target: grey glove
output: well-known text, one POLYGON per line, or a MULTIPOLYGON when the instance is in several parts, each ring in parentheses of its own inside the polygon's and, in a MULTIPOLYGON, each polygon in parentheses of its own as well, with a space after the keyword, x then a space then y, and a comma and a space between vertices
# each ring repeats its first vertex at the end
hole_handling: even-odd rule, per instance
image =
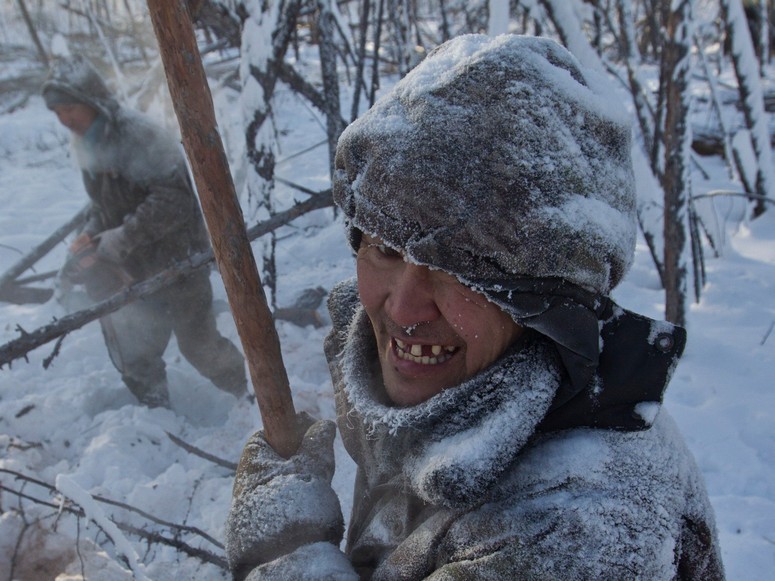
POLYGON ((282 458, 265 441, 262 432, 258 432, 249 439, 243 451, 235 479, 231 508, 226 525, 226 555, 235 580, 243 579, 253 568, 292 552, 303 545, 326 541, 338 546, 342 538, 344 526, 339 500, 330 485, 334 470, 333 442, 336 430, 332 421, 317 421, 305 414, 298 414, 299 431, 306 429, 299 451, 289 459, 282 458))
MULTIPOLYGON (((61 279, 69 286, 80 284, 85 285, 88 296, 95 301, 103 300, 134 282, 130 274, 112 260, 103 257, 99 250, 103 245, 97 237, 93 238, 86 233, 82 233, 73 242, 70 247, 70 254, 61 272, 61 279)), ((106 240, 114 239, 109 236, 106 240)))
POLYGON ((125 231, 122 225, 99 233, 93 238, 97 243, 97 255, 110 262, 117 264, 122 264, 131 250, 125 231))

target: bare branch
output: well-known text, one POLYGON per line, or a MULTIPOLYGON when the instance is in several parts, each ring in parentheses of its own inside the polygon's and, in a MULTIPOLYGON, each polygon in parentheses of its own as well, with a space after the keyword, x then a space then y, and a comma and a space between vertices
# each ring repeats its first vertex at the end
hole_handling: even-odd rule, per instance
MULTIPOLYGON (((220 567, 226 570, 227 566, 224 558, 204 549, 194 547, 176 538, 171 538, 160 533, 146 530, 120 521, 112 520, 119 529, 149 541, 170 546, 193 557, 220 567)), ((169 522, 154 516, 147 512, 127 504, 100 496, 91 495, 96 502, 120 508, 138 515, 155 524, 165 527, 177 535, 181 533, 189 533, 204 539, 222 551, 224 545, 197 527, 169 522)), ((66 503, 55 503, 9 487, 0 482, 0 489, 5 491, 19 498, 82 518, 86 516, 84 510, 80 507, 70 505, 71 500, 66 503)), ((8 474, 27 484, 32 484, 40 487, 52 494, 58 493, 55 487, 43 481, 9 469, 0 468, 0 472, 8 474)))
MULTIPOLYGON (((212 262, 214 258, 211 251, 195 254, 185 261, 178 263, 148 279, 121 290, 107 299, 88 308, 68 315, 29 333, 16 326, 22 336, 0 346, 0 368, 20 358, 25 358, 29 352, 42 345, 58 338, 122 307, 172 284, 187 274, 212 262)), ((286 211, 275 214, 270 219, 255 225, 246 232, 251 241, 288 223, 307 212, 328 207, 333 204, 331 192, 327 191, 295 205, 286 211)))
POLYGON ((45 240, 29 252, 18 261, 13 266, 0 276, 0 291, 19 276, 47 253, 66 237, 66 236, 85 222, 90 208, 90 204, 81 209, 77 214, 53 233, 45 240))
POLYGON ((237 463, 231 462, 218 457, 202 450, 186 442, 177 436, 167 431, 166 433, 172 442, 188 452, 228 469, 235 473, 237 468, 237 463))

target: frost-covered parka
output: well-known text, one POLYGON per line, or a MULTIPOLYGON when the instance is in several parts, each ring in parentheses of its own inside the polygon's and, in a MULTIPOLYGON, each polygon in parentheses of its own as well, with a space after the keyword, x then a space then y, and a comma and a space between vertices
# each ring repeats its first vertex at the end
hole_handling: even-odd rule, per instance
MULTIPOLYGON (((654 401, 635 403, 643 394, 641 385, 619 385, 620 400, 642 429, 593 429, 595 414, 578 404, 574 413, 560 410, 555 399, 563 379, 562 363, 553 345, 538 334, 515 346, 492 366, 461 385, 451 388, 416 406, 402 408, 386 405, 379 378, 372 330, 352 282, 336 288, 328 302, 335 325, 326 345, 335 384, 339 429, 347 449, 358 466, 346 553, 362 579, 411 580, 440 579, 662 579, 721 580, 723 576, 713 516, 699 471, 669 415, 654 401), (586 422, 590 427, 563 427, 586 422)), ((618 363, 632 365, 632 377, 663 378, 652 393, 661 393, 681 349, 681 334, 662 323, 635 317, 612 304, 609 326, 626 325, 625 340, 634 355, 618 363)))
POLYGON ((120 227, 124 259, 122 266, 136 280, 141 280, 168 266, 208 247, 209 242, 199 206, 190 181, 180 145, 172 133, 164 129, 140 112, 121 106, 97 72, 84 58, 70 58, 56 63, 42 89, 44 97, 59 92, 91 107, 98 112, 98 117, 84 136, 73 135, 73 146, 92 207, 85 231, 93 236, 103 231, 120 227))
POLYGON ((246 445, 236 476, 234 497, 226 529, 227 553, 235 580, 289 579, 418 581, 423 580, 580 580, 621 579, 715 581, 724 579, 712 510, 698 469, 677 428, 659 401, 683 346, 683 330, 635 315, 609 302, 601 335, 605 347, 589 389, 565 402, 562 386, 570 380, 554 342, 531 331, 485 370, 419 404, 403 408, 390 404, 384 390, 372 326, 359 300, 355 280, 335 287, 328 300, 333 326, 325 345, 335 390, 338 427, 346 449, 358 466, 346 546, 338 549, 342 537, 341 510, 330 484, 333 472, 332 432, 320 421, 307 432, 301 451, 286 460, 276 455, 257 432, 246 445))
POLYGON ((603 83, 557 43, 536 37, 472 35, 455 38, 434 50, 385 97, 344 131, 337 147, 334 199, 344 213, 351 244, 357 251, 362 233, 378 238, 411 263, 446 272, 484 296, 529 332, 487 370, 415 406, 403 408, 386 403, 371 326, 350 283, 333 293, 329 306, 335 327, 327 345, 337 397, 339 426, 345 445, 359 467, 346 552, 363 576, 379 579, 622 579, 717 579, 723 577, 713 516, 700 474, 660 401, 686 340, 684 330, 625 311, 608 297, 632 263, 635 240, 635 189, 630 152, 631 121, 607 96, 603 83))
MULTIPOLYGON (((327 493, 332 471, 301 452, 285 462, 269 456, 258 438, 249 442, 239 466, 227 533, 227 553, 236 578, 331 579, 428 580, 572 579, 715 580, 724 578, 713 515, 699 470, 661 401, 687 338, 683 329, 624 310, 609 297, 632 263, 636 236, 635 188, 630 151, 631 122, 568 51, 550 40, 530 37, 469 35, 452 39, 437 48, 366 113, 344 130, 337 147, 333 192, 354 251, 366 233, 410 264, 446 273, 509 315, 525 331, 487 368, 413 406, 400 406, 389 400, 384 384, 374 328, 359 299, 357 281, 346 281, 330 292, 329 305, 333 326, 325 345, 336 397, 338 428, 357 469, 344 560, 335 548, 338 508, 327 493), (280 502, 287 498, 300 499, 292 511, 280 502)), ((320 426, 305 441, 309 451, 320 426)))

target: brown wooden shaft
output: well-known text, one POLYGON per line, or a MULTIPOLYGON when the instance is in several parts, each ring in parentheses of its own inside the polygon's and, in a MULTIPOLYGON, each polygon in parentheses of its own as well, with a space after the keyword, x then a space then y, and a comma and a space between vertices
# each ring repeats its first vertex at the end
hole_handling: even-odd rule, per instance
POLYGON ((255 263, 222 142, 217 127, 212 99, 185 0, 148 0, 149 11, 159 46, 173 104, 211 238, 215 259, 223 279, 230 306, 243 347, 262 419, 266 439, 279 454, 288 458, 299 447, 295 431, 295 413, 286 371, 283 364, 279 340, 255 263))

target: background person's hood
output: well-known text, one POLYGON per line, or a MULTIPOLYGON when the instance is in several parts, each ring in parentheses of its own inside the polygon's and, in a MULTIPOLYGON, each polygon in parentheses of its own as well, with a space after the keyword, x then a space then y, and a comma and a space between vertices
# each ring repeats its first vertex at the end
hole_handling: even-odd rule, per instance
POLYGON ((119 107, 118 101, 94 66, 84 58, 79 56, 58 59, 52 66, 47 79, 42 86, 42 94, 50 108, 50 101, 59 93, 64 93, 79 102, 89 106, 109 120, 113 119, 119 107))

